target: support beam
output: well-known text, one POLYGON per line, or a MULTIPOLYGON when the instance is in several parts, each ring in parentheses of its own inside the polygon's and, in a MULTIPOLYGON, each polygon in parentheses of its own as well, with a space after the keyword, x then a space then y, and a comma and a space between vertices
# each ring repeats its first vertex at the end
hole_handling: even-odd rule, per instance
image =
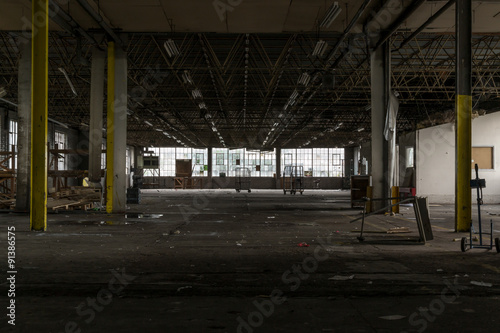
MULTIPOLYGON (((390 84, 390 53, 388 43, 384 43, 371 53, 371 120, 372 127, 371 140, 371 169, 373 192, 373 198, 386 198, 390 197, 390 193, 388 169, 388 144, 384 136, 384 131, 388 100, 388 95, 390 84)), ((388 201, 373 201, 373 209, 377 210, 388 205, 388 201)))
POLYGON ((31 126, 31 72, 32 66, 31 61, 32 49, 31 40, 20 39, 19 44, 20 55, 18 77, 18 148, 17 175, 16 204, 15 210, 18 212, 28 212, 30 208, 30 140, 31 136, 30 132, 31 126))
POLYGON ((90 113, 89 146, 89 180, 94 183, 100 182, 101 178, 101 162, 102 140, 103 114, 104 88, 105 76, 104 78, 105 68, 105 53, 94 47, 92 54, 91 80, 90 113))
POLYGON ((116 58, 115 65, 115 84, 114 129, 114 172, 115 170, 114 178, 113 213, 124 213, 126 210, 126 159, 127 137, 127 121, 128 99, 127 91, 128 83, 128 74, 127 57, 125 52, 120 48, 115 51, 116 58))
POLYGON ((31 156, 31 195, 30 218, 30 229, 37 231, 45 231, 47 227, 47 154, 48 114, 48 68, 49 10, 48 6, 49 0, 38 0, 32 2, 32 86, 32 115, 31 138, 32 145, 31 156))
POLYGON ((114 42, 109 42, 108 47, 108 65, 107 72, 108 70, 107 93, 107 128, 106 132, 107 136, 106 152, 106 209, 107 213, 113 213, 114 176, 114 122, 115 110, 114 112, 115 104, 115 46, 114 42))
POLYGON ((276 189, 282 188, 281 187, 281 181, 280 183, 281 177, 281 148, 276 148, 276 175, 275 179, 276 183, 276 189))
POLYGON ((106 184, 107 202, 106 209, 108 213, 123 213, 126 209, 126 175, 125 171, 126 165, 127 114, 127 58, 125 52, 119 48, 115 48, 114 42, 110 42, 108 46, 108 103, 107 126, 107 175, 106 184))
POLYGON ((457 56, 456 63, 456 152, 456 181, 455 192, 456 196, 455 209, 455 230, 458 232, 469 230, 472 216, 471 210, 472 206, 470 181, 471 179, 472 122, 471 118, 472 112, 471 84, 472 68, 472 13, 470 0, 457 0, 456 4, 457 8, 456 13, 456 52, 457 56))
POLYGON ((213 172, 213 148, 211 147, 209 148, 208 149, 208 183, 206 187, 207 188, 212 188, 213 172))

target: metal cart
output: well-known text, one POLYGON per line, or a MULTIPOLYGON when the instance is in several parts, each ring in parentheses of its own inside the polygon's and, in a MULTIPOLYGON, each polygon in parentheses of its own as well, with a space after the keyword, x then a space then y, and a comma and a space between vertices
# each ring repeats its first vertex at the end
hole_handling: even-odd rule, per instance
POLYGON ((238 193, 242 190, 247 190, 249 194, 251 192, 250 183, 250 176, 251 172, 249 168, 241 167, 236 167, 235 170, 236 179, 235 182, 235 189, 238 193))
POLYGON ((298 191, 302 196, 304 189, 304 175, 303 166, 285 166, 284 170, 283 179, 283 191, 286 196, 287 191, 291 194, 296 194, 298 191))
MULTIPOLYGON (((476 178, 471 180, 471 188, 475 188, 477 192, 478 221, 478 232, 475 233, 472 221, 470 227, 469 242, 465 236, 461 240, 461 247, 462 253, 470 249, 478 248, 491 250, 493 247, 493 223, 490 219, 490 232, 483 232, 482 226, 481 213, 481 205, 483 205, 483 194, 482 189, 486 187, 486 183, 485 179, 480 179, 478 171, 478 164, 475 164, 475 170, 476 178), (474 245, 473 240, 473 233, 479 235, 479 244, 474 245), (489 235, 490 239, 489 244, 483 243, 483 235, 489 235)), ((497 253, 500 252, 500 241, 498 237, 494 240, 497 253)))

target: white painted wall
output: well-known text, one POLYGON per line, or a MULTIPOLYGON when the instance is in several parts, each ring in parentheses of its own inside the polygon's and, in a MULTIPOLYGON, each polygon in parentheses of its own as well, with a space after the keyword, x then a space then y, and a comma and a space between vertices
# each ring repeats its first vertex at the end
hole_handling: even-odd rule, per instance
MULTIPOLYGON (((454 124, 446 124, 420 130, 416 134, 416 169, 417 195, 428 197, 430 202, 439 203, 455 203, 455 128, 454 124)), ((479 177, 486 179, 486 187, 483 191, 484 203, 500 203, 500 160, 498 156, 500 144, 500 111, 474 119, 472 123, 472 143, 473 147, 489 146, 494 147, 494 170, 479 170, 479 177)), ((474 189, 471 194, 474 204, 476 199, 476 192, 474 189)), ((475 177, 473 170, 471 170, 471 178, 475 177)))

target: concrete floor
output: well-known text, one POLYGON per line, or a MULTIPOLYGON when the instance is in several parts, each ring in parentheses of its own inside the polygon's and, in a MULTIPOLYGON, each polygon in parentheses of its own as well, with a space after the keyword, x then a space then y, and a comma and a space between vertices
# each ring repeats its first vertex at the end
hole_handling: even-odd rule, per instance
MULTIPOLYGON (((411 234, 367 233, 365 243, 357 240, 360 222, 349 223, 361 210, 349 208, 349 192, 306 190, 303 195, 285 195, 279 190, 253 190, 251 194, 225 190, 197 191, 149 190, 144 192, 142 205, 130 205, 127 216, 112 216, 97 212, 49 214, 48 231, 44 233, 29 232, 29 217, 15 214, 0 214, 0 239, 6 253, 7 226, 16 226, 16 327, 9 326, 5 317, 0 324, 1 332, 425 332, 500 332, 500 253, 476 248, 463 254, 456 239, 466 235, 453 232, 453 206, 431 205, 431 220, 435 239, 422 245, 413 241, 418 235, 412 207, 401 207, 401 214, 394 216, 377 215, 367 218, 367 231, 383 231, 393 227, 410 227, 411 234), (310 246, 298 246, 304 242, 310 246)), ((500 222, 500 205, 484 205, 482 211, 485 221, 500 222)), ((6 308, 8 283, 3 282, 1 296, 2 309, 6 308)))

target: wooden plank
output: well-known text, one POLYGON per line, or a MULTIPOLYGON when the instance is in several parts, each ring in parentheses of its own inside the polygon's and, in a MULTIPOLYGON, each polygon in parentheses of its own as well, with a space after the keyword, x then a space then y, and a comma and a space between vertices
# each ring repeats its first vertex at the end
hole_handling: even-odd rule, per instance
POLYGON ((414 209, 420 236, 422 241, 425 242, 433 239, 433 235, 432 228, 430 222, 430 217, 428 207, 428 199, 421 197, 416 197, 414 204, 414 209))

